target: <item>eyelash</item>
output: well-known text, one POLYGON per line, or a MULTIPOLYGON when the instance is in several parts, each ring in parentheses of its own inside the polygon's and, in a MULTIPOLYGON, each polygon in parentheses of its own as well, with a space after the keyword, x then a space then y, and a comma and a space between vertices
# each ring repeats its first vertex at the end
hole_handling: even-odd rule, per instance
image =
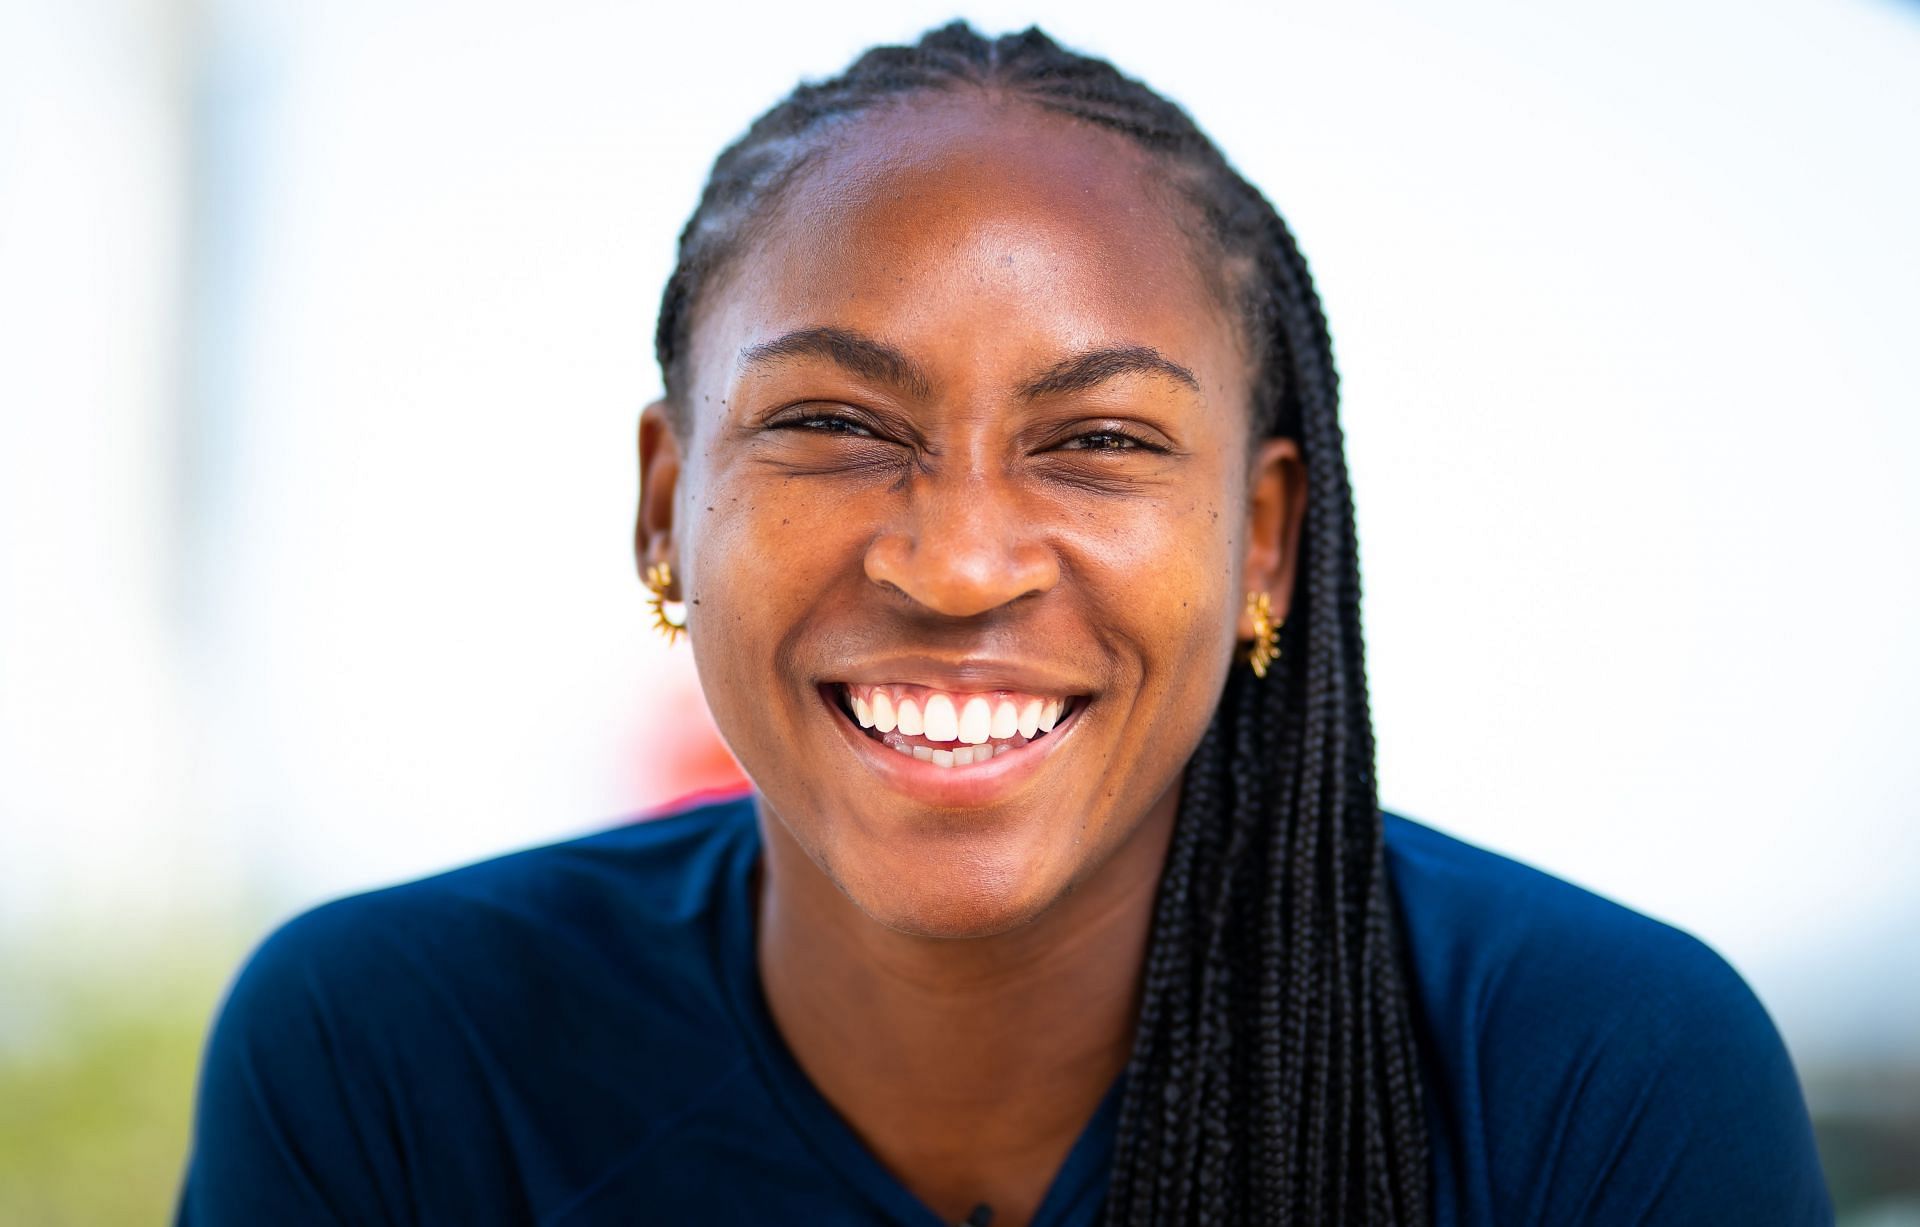
MULTIPOLYGON (((1100 452, 1140 451, 1158 453, 1166 449, 1137 434, 1114 425, 1071 436, 1055 445, 1055 449, 1100 452), (1110 442, 1095 445, 1089 440, 1105 440, 1110 442)), ((773 429, 792 429, 842 437, 882 438, 871 427, 844 414, 824 412, 799 415, 771 425, 773 429)))
POLYGON ((1108 427, 1072 436, 1058 445, 1061 449, 1104 452, 1127 451, 1163 452, 1165 449, 1134 433, 1114 427, 1108 427), (1087 441, 1096 439, 1117 441, 1113 443, 1096 446, 1087 441))
POLYGON ((867 425, 845 415, 832 413, 809 413, 771 424, 773 428, 803 430, 830 435, 864 437, 879 437, 867 425))

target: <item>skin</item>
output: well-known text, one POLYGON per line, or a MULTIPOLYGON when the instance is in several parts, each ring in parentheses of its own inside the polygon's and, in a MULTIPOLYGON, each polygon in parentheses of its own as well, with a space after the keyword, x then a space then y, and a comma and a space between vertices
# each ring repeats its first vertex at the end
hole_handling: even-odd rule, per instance
POLYGON ((1130 1050, 1156 886, 1176 813, 1181 771, 1204 731, 1249 625, 1243 594, 1261 588, 1286 612, 1307 490, 1295 442, 1249 438, 1251 367, 1239 324, 1145 155, 1121 137, 977 90, 893 105, 849 125, 786 189, 772 215, 697 304, 682 405, 653 404, 641 417, 638 561, 672 563, 704 691, 719 729, 759 790, 765 851, 757 885, 758 967, 773 1017, 803 1070, 886 1167, 949 1222, 988 1201, 998 1227, 1024 1225, 1130 1050), (1079 695, 1078 712, 1013 780, 959 795, 950 776, 902 778, 830 701, 833 684, 850 681, 1079 695))

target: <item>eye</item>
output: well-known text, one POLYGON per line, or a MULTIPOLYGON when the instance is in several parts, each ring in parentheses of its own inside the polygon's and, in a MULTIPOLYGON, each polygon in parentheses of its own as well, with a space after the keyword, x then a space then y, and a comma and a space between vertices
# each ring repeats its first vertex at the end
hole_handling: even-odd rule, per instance
POLYGON ((914 453, 909 436, 903 436, 900 425, 865 409, 833 401, 816 401, 784 406, 750 429, 757 443, 757 453, 762 463, 791 476, 869 480, 896 480, 914 453))
POLYGON ((772 429, 789 430, 833 436, 874 438, 878 436, 867 425, 842 414, 814 411, 769 424, 772 429))
POLYGON ((1105 428, 1073 436, 1059 445, 1062 449, 1106 452, 1136 450, 1157 452, 1163 449, 1134 434, 1114 428, 1105 428))

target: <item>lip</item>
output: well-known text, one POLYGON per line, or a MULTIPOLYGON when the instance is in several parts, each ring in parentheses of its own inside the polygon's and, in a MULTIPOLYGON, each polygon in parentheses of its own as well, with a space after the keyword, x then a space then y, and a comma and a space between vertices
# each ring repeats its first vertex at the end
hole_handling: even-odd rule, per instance
MULTIPOLYGON (((869 737, 840 708, 832 693, 835 684, 825 684, 815 689, 826 714, 855 755, 887 787, 927 806, 949 809, 978 808, 994 804, 1016 793, 1077 730, 1080 716, 1091 703, 1084 696, 1051 732, 1019 750, 964 767, 940 767, 903 754, 869 737)), ((912 675, 918 684, 941 685, 923 680, 929 675, 924 669, 912 675)), ((968 678, 968 684, 984 690, 986 678, 968 678)), ((1012 685, 1000 685, 992 689, 1020 689, 1012 685)))
POLYGON ((856 667, 817 676, 816 683, 829 686, 837 684, 870 685, 911 684, 957 693, 1008 691, 1034 695, 1089 698, 1098 694, 1099 687, 1089 684, 1084 676, 1072 677, 1044 666, 1002 658, 968 657, 955 660, 919 655, 901 655, 890 657, 864 657, 856 667))

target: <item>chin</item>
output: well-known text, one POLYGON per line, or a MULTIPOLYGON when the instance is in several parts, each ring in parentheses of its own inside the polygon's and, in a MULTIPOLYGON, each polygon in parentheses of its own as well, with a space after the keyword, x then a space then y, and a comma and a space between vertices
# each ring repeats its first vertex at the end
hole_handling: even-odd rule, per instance
POLYGON ((1016 930, 1032 922, 1047 910, 1046 906, 1007 907, 976 901, 939 902, 930 907, 920 900, 903 908, 884 911, 864 908, 875 922, 904 935, 929 939, 950 940, 990 938, 1016 930))
POLYGON ((989 938, 1016 929, 1039 919, 1065 892, 1065 882, 1054 888, 1051 875, 1038 872, 1031 857, 999 855, 976 848, 954 849, 947 855, 916 855, 911 869, 876 863, 869 872, 829 870, 841 891, 873 921, 898 933, 935 939, 989 938))

